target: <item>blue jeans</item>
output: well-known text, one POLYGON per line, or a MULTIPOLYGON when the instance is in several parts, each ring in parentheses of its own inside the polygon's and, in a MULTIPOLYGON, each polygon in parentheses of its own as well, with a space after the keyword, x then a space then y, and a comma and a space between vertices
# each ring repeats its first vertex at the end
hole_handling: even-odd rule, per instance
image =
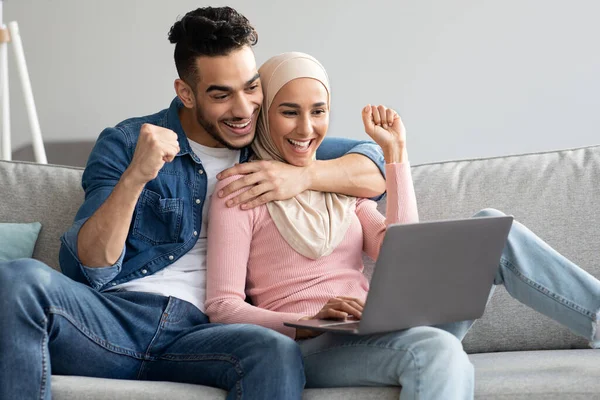
MULTIPOLYGON (((327 334, 299 342, 304 358, 307 387, 364 386, 402 386, 400 400, 417 399, 472 399, 474 395, 474 377, 473 368, 460 342, 475 321, 464 321, 435 327, 419 327, 387 334, 358 336, 327 334)), ((595 348, 600 347, 600 341, 596 337, 596 327, 597 315, 600 309, 600 282, 595 278, 562 256, 520 223, 514 221, 507 240, 493 285, 503 284, 512 297, 570 328, 573 332, 590 340, 590 345, 595 348)), ((486 209, 477 213, 474 217, 504 215, 496 210, 486 209)))
POLYGON ((208 323, 207 317, 194 306, 176 298, 136 292, 100 293, 63 275, 38 261, 25 259, 0 264, 0 399, 51 399, 50 374, 88 376, 105 378, 185 382, 219 387, 229 392, 228 399, 300 399, 305 382, 301 354, 298 346, 292 339, 268 329, 250 325, 222 325, 208 323))

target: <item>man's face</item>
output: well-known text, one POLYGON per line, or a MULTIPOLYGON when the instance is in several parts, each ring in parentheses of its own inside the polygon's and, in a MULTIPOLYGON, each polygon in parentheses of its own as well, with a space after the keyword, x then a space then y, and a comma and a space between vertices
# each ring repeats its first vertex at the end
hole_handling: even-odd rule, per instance
POLYGON ((240 149, 249 145, 254 139, 257 118, 263 99, 263 95, 254 55, 250 47, 245 46, 225 56, 209 57, 199 57, 196 61, 199 73, 196 89, 196 103, 195 112, 197 121, 208 134, 222 146, 232 149, 240 149))

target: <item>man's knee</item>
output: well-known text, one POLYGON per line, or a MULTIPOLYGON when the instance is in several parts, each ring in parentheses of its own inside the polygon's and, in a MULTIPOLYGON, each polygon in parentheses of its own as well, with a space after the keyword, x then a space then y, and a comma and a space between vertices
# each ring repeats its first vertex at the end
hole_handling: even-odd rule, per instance
POLYGON ((260 337, 264 347, 268 354, 276 359, 279 358, 281 362, 301 363, 302 357, 299 345, 292 339, 271 329, 256 326, 257 337, 260 337))
POLYGON ((50 278, 49 277, 50 267, 35 259, 28 258, 26 259, 21 259, 0 263, 0 284, 14 285, 24 283, 22 282, 29 283, 50 278))
POLYGON ((502 212, 496 209, 492 208, 486 208, 477 212, 473 217, 495 217, 504 216, 506 215, 502 212))
POLYGON ((3 297, 16 299, 17 296, 36 288, 42 288, 51 285, 53 274, 57 273, 44 263, 34 259, 20 259, 0 264, 0 292, 3 297))
POLYGON ((303 374, 303 366, 301 350, 297 343, 292 339, 271 329, 249 324, 241 324, 237 326, 242 334, 247 337, 249 342, 256 352, 258 364, 265 364, 272 368, 282 368, 289 371, 298 371, 303 374))

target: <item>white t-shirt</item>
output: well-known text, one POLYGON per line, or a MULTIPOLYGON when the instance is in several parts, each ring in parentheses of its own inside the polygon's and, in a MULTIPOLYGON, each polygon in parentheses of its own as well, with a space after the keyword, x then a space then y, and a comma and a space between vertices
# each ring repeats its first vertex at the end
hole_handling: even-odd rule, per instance
POLYGON ((202 223, 197 241, 193 248, 172 264, 157 272, 152 275, 137 279, 115 286, 114 289, 121 289, 129 291, 149 292, 165 296, 173 296, 191 303, 204 312, 204 304, 206 296, 206 265, 207 243, 207 219, 212 195, 217 182, 216 175, 223 170, 233 166, 240 159, 240 151, 231 150, 226 148, 211 148, 189 140, 190 145, 192 149, 202 162, 207 180, 207 191, 202 210, 202 223))

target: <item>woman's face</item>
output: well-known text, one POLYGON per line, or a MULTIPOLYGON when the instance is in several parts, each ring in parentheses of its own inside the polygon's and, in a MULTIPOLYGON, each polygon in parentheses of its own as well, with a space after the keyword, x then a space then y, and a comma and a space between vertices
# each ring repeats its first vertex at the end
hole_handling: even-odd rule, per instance
POLYGON ((315 153, 326 134, 329 122, 328 93, 325 87, 320 81, 309 78, 298 78, 289 82, 282 87, 276 95, 268 111, 269 127, 272 140, 282 156, 290 164, 297 166, 306 166, 313 162, 315 153))

